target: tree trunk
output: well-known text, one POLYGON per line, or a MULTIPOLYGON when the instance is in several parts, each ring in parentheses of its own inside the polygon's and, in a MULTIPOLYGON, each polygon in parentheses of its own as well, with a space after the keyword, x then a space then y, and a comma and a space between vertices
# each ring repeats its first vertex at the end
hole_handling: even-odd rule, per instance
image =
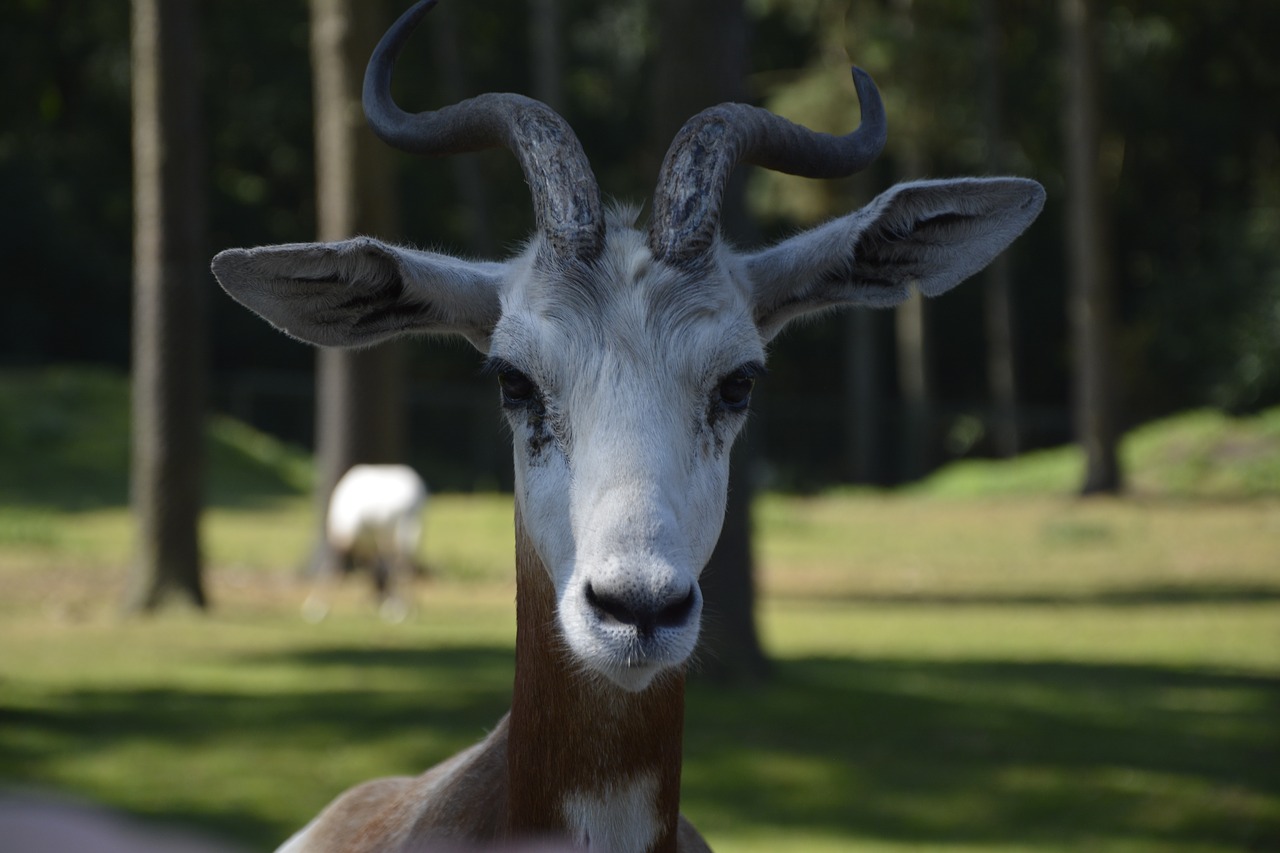
MULTIPOLYGON (((1021 443, 1018 423, 1014 317, 1008 252, 998 255, 984 275, 984 294, 987 343, 987 375, 992 404, 991 430, 993 447, 997 456, 1011 459, 1019 453, 1021 443)), ((981 37, 979 41, 984 82, 982 96, 986 143, 986 166, 989 174, 1003 174, 1006 170, 1003 133, 1004 117, 1003 54, 1003 36, 997 0, 983 0, 981 12, 981 37)))
MULTIPOLYGON (((747 101, 747 24, 742 0, 711 0, 694 4, 683 0, 659 0, 656 5, 657 47, 653 71, 651 152, 656 166, 673 137, 687 119, 704 108, 725 101, 747 101)), ((720 539, 701 579, 707 611, 700 645, 703 663, 699 674, 714 681, 758 681, 768 675, 768 662, 760 645, 754 619, 754 592, 750 513, 753 488, 750 475, 753 458, 749 436, 743 436, 733 454, 727 514, 720 539)), ((740 169, 728 186, 722 210, 722 228, 737 242, 751 242, 754 229, 745 213, 743 176, 740 169)))
POLYGON ((902 403, 902 446, 900 476, 907 481, 919 479, 929 472, 933 464, 933 401, 931 372, 929 368, 926 303, 922 294, 916 292, 894 310, 897 351, 897 374, 902 403))
POLYGON ((844 312, 842 342, 843 369, 842 410, 846 478, 852 482, 869 484, 882 482, 884 474, 881 464, 882 437, 880 427, 880 417, 884 402, 880 391, 877 318, 871 309, 861 308, 844 312))
MULTIPOLYGON (((317 230, 320 241, 340 240, 364 233, 394 240, 396 230, 391 178, 391 155, 365 125, 360 99, 364 68, 385 22, 381 3, 352 0, 311 0, 311 54, 314 85, 317 191, 317 230)), ((401 461, 405 434, 404 354, 400 343, 388 343, 364 350, 321 349, 317 357, 316 447, 317 473, 315 498, 319 531, 310 569, 322 570, 333 558, 322 531, 330 493, 340 476, 354 464, 401 461)))
MULTIPOLYGON (((869 484, 886 482, 892 475, 885 467, 884 430, 885 401, 881 377, 884 366, 879 343, 882 319, 874 309, 860 308, 842 312, 842 423, 844 479, 850 482, 869 484)), ((847 21, 869 21, 880 13, 869 0, 859 0, 843 10, 833 3, 829 12, 839 17, 827 20, 824 28, 831 34, 845 34, 847 21)), ((870 50, 865 28, 855 31, 856 42, 847 45, 842 36, 838 43, 829 44, 825 49, 829 51, 848 49, 854 57, 863 56, 870 50)), ((867 203, 865 196, 850 196, 843 201, 842 208, 849 209, 867 203)))
POLYGON ((1101 227, 1106 215, 1099 187, 1098 160, 1099 137, 1093 21, 1089 0, 1061 0, 1065 47, 1064 141, 1067 196, 1067 232, 1069 276, 1068 297, 1074 352, 1074 415, 1077 438, 1085 452, 1086 466, 1082 494, 1119 492, 1122 484, 1118 457, 1113 374, 1112 306, 1101 227))
POLYGON ((151 611, 171 595, 182 596, 201 608, 208 606, 202 580, 199 528, 203 481, 204 373, 203 301, 210 279, 205 241, 204 157, 199 94, 198 12, 195 0, 134 0, 132 7, 132 72, 134 181, 134 315, 133 343, 131 501, 137 525, 137 554, 126 602, 128 609, 151 611))
MULTIPOLYGON (((493 258, 497 247, 493 231, 489 187, 480 157, 473 155, 448 157, 466 224, 465 242, 467 250, 482 258, 493 258)), ((433 10, 429 29, 436 72, 439 76, 444 96, 441 102, 449 104, 457 103, 473 95, 469 90, 466 71, 459 46, 463 43, 459 33, 456 17, 465 7, 447 4, 433 10)))
MULTIPOLYGON (((933 380, 930 365, 927 322, 928 310, 924 296, 917 291, 894 310, 898 386, 901 397, 902 437, 899 472, 900 479, 911 481, 924 477, 934 466, 934 429, 933 380)), ((903 177, 909 179, 917 178, 926 173, 917 143, 909 142, 903 160, 903 177)))
POLYGON ((529 28, 533 88, 532 95, 558 112, 562 112, 564 107, 562 28, 560 0, 529 0, 530 23, 529 28))
MULTIPOLYGON (((910 298, 895 309, 897 375, 902 404, 902 433, 900 477, 906 480, 920 479, 931 469, 935 461, 933 383, 930 367, 927 321, 928 307, 922 294, 914 291, 910 298)), ((910 103, 921 103, 925 100, 916 96, 923 89, 922 78, 926 69, 921 52, 911 48, 916 42, 911 0, 894 0, 894 22, 904 40, 906 61, 902 76, 910 103)), ((925 176, 928 166, 922 145, 925 134, 925 119, 918 112, 909 118, 916 126, 899 133, 903 179, 915 179, 925 176)))

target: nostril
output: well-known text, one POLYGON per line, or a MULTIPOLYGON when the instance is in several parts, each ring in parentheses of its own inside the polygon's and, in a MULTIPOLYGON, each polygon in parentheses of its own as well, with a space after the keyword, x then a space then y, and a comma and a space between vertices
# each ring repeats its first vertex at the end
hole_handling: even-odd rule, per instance
POLYGON ((612 620, 623 624, 636 625, 640 620, 639 615, 626 604, 622 599, 606 594, 598 593, 589 581, 586 586, 585 596, 588 603, 602 619, 612 620))
POLYGON ((658 602, 638 604, 622 597, 598 590, 589 581, 585 588, 585 597, 588 604, 602 621, 632 626, 644 637, 652 636, 658 627, 677 628, 687 623, 697 603, 696 587, 690 586, 686 593, 670 599, 664 604, 658 602))
POLYGON ((666 627, 678 627, 683 625, 688 621, 696 602, 695 588, 691 585, 686 594, 677 600, 660 609, 657 615, 657 624, 666 627))

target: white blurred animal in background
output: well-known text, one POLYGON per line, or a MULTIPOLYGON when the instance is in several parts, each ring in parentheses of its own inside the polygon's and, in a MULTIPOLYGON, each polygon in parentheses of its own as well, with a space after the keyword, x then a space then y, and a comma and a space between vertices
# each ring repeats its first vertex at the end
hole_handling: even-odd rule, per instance
POLYGON ((427 487, 418 473, 409 466, 397 464, 360 464, 352 467, 339 479, 330 497, 325 526, 325 536, 332 555, 303 606, 303 616, 309 621, 318 622, 328 614, 333 585, 344 576, 359 569, 367 569, 371 574, 378 597, 380 614, 388 621, 398 622, 406 618, 411 608, 410 588, 414 576, 422 572, 416 558, 422 537, 422 518, 428 496, 427 487))

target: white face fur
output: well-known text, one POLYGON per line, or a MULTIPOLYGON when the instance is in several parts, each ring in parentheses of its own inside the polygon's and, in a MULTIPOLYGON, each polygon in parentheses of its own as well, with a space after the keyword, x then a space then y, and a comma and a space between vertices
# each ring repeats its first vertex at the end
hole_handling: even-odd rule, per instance
POLYGON ((752 379, 763 369, 763 342, 752 318, 749 287, 722 268, 695 280, 652 262, 639 232, 614 228, 590 283, 531 271, 523 286, 503 293, 502 315, 490 339, 489 356, 513 435, 516 490, 524 525, 556 588, 559 628, 578 663, 628 690, 643 690, 660 671, 683 663, 696 647, 702 602, 697 580, 718 539, 725 509, 730 448, 745 420, 752 379))

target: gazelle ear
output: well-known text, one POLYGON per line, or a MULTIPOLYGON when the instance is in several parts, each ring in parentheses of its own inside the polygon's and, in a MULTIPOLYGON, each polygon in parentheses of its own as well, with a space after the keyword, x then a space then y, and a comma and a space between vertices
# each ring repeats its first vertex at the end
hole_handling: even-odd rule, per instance
POLYGON ((371 345, 396 336, 416 332, 461 333, 481 351, 487 351, 489 336, 500 315, 499 291, 506 274, 504 264, 470 262, 440 254, 398 247, 363 237, 335 243, 294 244, 222 251, 213 259, 212 271, 228 294, 289 335, 320 346, 347 347, 371 345))
POLYGON ((941 294, 982 269, 1028 227, 1042 209, 1046 193, 1038 182, 1017 178, 972 178, 904 183, 891 188, 862 209, 748 256, 745 263, 753 286, 756 321, 765 340, 773 337, 788 321, 808 313, 841 306, 891 307, 907 300, 913 281, 926 297, 941 294))

